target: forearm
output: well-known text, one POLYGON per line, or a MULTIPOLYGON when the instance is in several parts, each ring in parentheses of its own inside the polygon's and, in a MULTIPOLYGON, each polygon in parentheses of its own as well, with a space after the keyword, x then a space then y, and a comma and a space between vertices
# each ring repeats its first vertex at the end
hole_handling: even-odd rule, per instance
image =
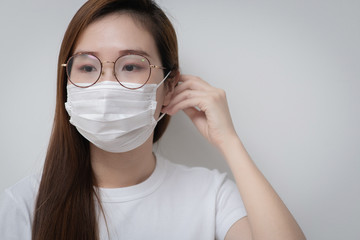
POLYGON ((260 239, 293 240, 305 239, 304 234, 287 208, 280 198, 269 183, 258 169, 246 151, 239 138, 236 136, 231 139, 220 148, 233 174, 239 191, 241 195, 246 209, 248 213, 248 217, 254 239, 260 239))
POLYGON ((263 240, 268 239, 285 240, 299 240, 305 238, 300 228, 291 214, 268 182, 257 168, 249 156, 235 132, 228 107, 225 93, 223 90, 213 87, 201 79, 190 75, 181 75, 180 80, 181 84, 177 86, 173 94, 171 101, 162 111, 172 115, 181 110, 187 114, 199 131, 208 141, 218 147, 223 154, 234 176, 239 190, 248 213, 248 218, 254 239, 263 240))

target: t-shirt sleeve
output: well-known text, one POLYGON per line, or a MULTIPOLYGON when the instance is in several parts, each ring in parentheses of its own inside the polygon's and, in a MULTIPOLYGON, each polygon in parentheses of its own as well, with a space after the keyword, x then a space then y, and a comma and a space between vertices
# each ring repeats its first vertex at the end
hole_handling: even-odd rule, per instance
POLYGON ((29 218, 27 213, 26 206, 20 203, 13 195, 11 191, 7 189, 0 196, 0 239, 13 240, 31 240, 31 226, 29 218))
POLYGON ((235 183, 231 180, 226 177, 226 175, 222 175, 222 180, 217 194, 216 213, 216 232, 215 232, 217 240, 222 240, 225 238, 226 234, 232 225, 237 221, 247 215, 244 205, 239 192, 235 183))

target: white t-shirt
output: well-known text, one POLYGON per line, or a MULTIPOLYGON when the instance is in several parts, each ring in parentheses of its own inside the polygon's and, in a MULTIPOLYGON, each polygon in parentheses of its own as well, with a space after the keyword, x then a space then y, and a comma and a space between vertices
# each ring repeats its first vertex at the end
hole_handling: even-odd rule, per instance
MULTIPOLYGON (((221 174, 216 170, 210 170, 200 167, 188 167, 170 162, 157 154, 156 168, 150 177, 142 183, 129 187, 113 189, 100 188, 100 194, 106 217, 110 238, 102 216, 99 221, 100 239, 111 239, 140 240, 147 239, 198 240, 223 239, 232 224, 247 214, 235 184, 227 178, 225 173, 221 174)), ((35 201, 40 179, 38 175, 28 177, 3 192, 0 202, 0 240, 31 240, 31 228, 35 201)))

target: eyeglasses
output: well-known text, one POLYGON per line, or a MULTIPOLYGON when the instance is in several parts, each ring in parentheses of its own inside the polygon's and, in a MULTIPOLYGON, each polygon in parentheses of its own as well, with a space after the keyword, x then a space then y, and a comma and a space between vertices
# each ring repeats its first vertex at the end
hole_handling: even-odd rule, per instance
POLYGON ((78 53, 69 58, 66 64, 61 64, 62 67, 66 67, 66 71, 69 81, 77 87, 86 88, 95 84, 100 78, 103 73, 103 63, 114 63, 113 73, 119 84, 128 89, 137 89, 143 87, 148 81, 151 75, 151 68, 164 70, 165 68, 161 66, 152 65, 148 59, 144 56, 136 54, 129 54, 121 56, 114 62, 108 61, 103 62, 97 57, 88 53, 78 53))

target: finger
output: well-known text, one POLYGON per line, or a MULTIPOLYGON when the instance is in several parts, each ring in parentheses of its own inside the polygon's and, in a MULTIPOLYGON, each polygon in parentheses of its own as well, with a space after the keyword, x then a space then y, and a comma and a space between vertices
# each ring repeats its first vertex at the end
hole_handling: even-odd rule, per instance
POLYGON ((179 81, 183 83, 187 82, 191 81, 189 82, 194 81, 199 82, 206 85, 210 86, 210 84, 206 82, 206 81, 199 77, 191 75, 180 75, 179 81))
POLYGON ((195 108, 187 108, 183 110, 185 113, 191 120, 195 125, 195 126, 200 127, 201 125, 206 123, 206 116, 204 112, 196 110, 195 108))
POLYGON ((187 108, 183 110, 188 116, 191 119, 195 118, 197 116, 201 116, 205 114, 201 111, 199 111, 195 108, 191 107, 189 108, 187 108))
POLYGON ((191 90, 187 89, 182 92, 174 96, 171 100, 168 106, 163 109, 165 111, 171 112, 171 109, 180 102, 181 102, 187 99, 196 98, 205 98, 208 94, 208 93, 203 91, 191 90))
POLYGON ((187 87, 191 89, 206 89, 212 87, 211 85, 202 79, 198 77, 190 75, 180 75, 179 83, 181 83, 177 86, 181 89, 185 87, 187 87))
POLYGON ((199 77, 198 76, 183 74, 181 74, 180 77, 180 81, 183 82, 190 81, 194 79, 198 81, 204 82, 204 83, 208 84, 208 83, 199 77))
POLYGON ((175 104, 170 108, 166 108, 166 113, 170 115, 173 115, 177 113, 178 111, 183 110, 187 108, 198 108, 202 111, 206 111, 206 103, 204 103, 203 97, 196 97, 192 98, 186 99, 175 104))
POLYGON ((208 85, 205 85, 202 83, 194 81, 196 82, 187 81, 189 82, 183 83, 181 84, 176 87, 174 92, 173 95, 174 96, 176 96, 183 92, 187 90, 192 90, 207 91, 211 91, 212 89, 212 87, 208 85))

